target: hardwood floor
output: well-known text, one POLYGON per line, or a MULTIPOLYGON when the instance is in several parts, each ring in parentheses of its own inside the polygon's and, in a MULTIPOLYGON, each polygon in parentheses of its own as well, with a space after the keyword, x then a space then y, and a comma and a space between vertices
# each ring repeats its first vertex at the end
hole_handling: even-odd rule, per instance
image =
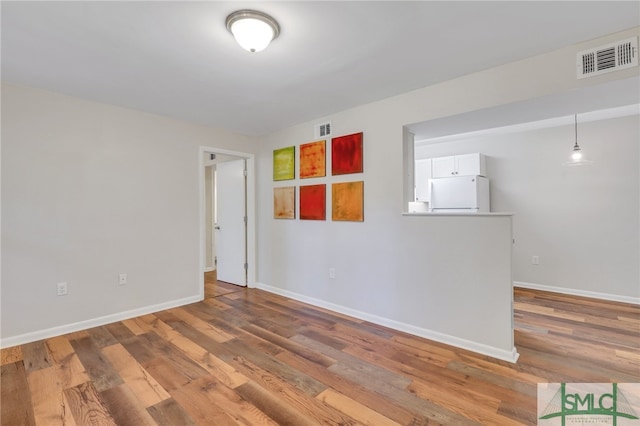
POLYGON ((204 273, 204 287, 205 299, 216 297, 241 290, 243 287, 217 280, 217 272, 216 270, 207 272, 204 273))
POLYGON ((515 341, 521 357, 516 365, 420 338, 260 291, 219 283, 210 275, 207 295, 213 296, 202 302, 112 324, 2 350, 1 425, 238 425, 352 425, 393 425, 536 424, 536 383, 540 382, 640 382, 640 308, 636 306, 520 289, 515 291, 515 341))

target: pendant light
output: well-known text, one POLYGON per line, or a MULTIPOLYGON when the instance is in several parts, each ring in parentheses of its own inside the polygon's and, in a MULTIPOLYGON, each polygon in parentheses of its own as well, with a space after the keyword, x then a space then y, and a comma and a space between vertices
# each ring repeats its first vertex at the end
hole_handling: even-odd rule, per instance
POLYGON ((574 137, 575 135, 574 145, 570 154, 570 158, 568 162, 564 163, 566 165, 584 165, 589 164, 592 162, 585 159, 584 154, 581 148, 578 143, 577 128, 577 113, 574 116, 574 137))
POLYGON ((575 142, 571 155, 571 160, 575 161, 579 161, 583 158, 583 154, 581 149, 579 145, 578 146, 577 133, 577 115, 578 114, 574 115, 574 124, 575 138, 575 142))
POLYGON ((266 48, 270 43, 274 39, 279 35, 280 29, 277 21, 267 14, 253 10, 244 9, 235 12, 229 15, 226 19, 226 26, 241 47, 250 52, 258 52, 266 48))

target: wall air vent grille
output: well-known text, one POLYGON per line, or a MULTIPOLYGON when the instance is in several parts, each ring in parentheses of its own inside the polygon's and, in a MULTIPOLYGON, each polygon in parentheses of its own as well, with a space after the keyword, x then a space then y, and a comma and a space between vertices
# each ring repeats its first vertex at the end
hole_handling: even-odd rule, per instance
POLYGON ((579 52, 577 55, 577 78, 583 78, 598 75, 609 72, 628 68, 638 66, 638 41, 637 36, 629 39, 624 40, 607 45, 579 52))
POLYGON ((637 55, 637 42, 635 47, 631 42, 625 42, 627 43, 622 43, 617 46, 618 53, 617 58, 618 56, 618 65, 625 65, 633 63, 635 58, 636 64, 638 60, 637 55))
POLYGON ((314 137, 317 138, 321 138, 331 136, 331 122, 325 122, 327 123, 318 124, 314 126, 314 137))

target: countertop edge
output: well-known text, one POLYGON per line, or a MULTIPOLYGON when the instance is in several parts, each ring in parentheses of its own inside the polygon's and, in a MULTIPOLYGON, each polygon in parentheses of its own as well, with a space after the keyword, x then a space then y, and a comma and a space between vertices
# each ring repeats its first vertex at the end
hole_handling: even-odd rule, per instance
POLYGON ((515 214, 511 212, 498 212, 478 213, 468 212, 470 213, 458 212, 440 212, 442 213, 434 212, 403 212, 401 216, 448 216, 467 217, 490 216, 512 216, 515 214))

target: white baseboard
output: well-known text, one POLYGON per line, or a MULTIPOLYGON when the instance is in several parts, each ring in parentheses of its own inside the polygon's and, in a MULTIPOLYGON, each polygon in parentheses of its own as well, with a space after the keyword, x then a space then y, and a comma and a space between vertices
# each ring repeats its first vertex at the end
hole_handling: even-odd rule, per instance
POLYGON ((214 267, 206 267, 204 270, 204 272, 210 272, 216 270, 216 268, 214 267))
POLYGON ((316 306, 324 308, 370 322, 421 337, 493 357, 499 359, 514 363, 518 360, 519 355, 515 347, 509 351, 449 335, 371 314, 303 295, 293 292, 257 282, 256 288, 316 306))
POLYGON ((180 299, 117 313, 69 324, 9 337, 0 339, 0 348, 4 348, 32 342, 74 332, 108 324, 140 316, 197 302, 204 299, 200 296, 191 296, 191 297, 180 299))
POLYGON ((545 291, 569 295, 579 296, 611 301, 640 305, 640 297, 624 296, 590 291, 559 287, 524 282, 514 281, 513 283, 514 287, 545 291))

